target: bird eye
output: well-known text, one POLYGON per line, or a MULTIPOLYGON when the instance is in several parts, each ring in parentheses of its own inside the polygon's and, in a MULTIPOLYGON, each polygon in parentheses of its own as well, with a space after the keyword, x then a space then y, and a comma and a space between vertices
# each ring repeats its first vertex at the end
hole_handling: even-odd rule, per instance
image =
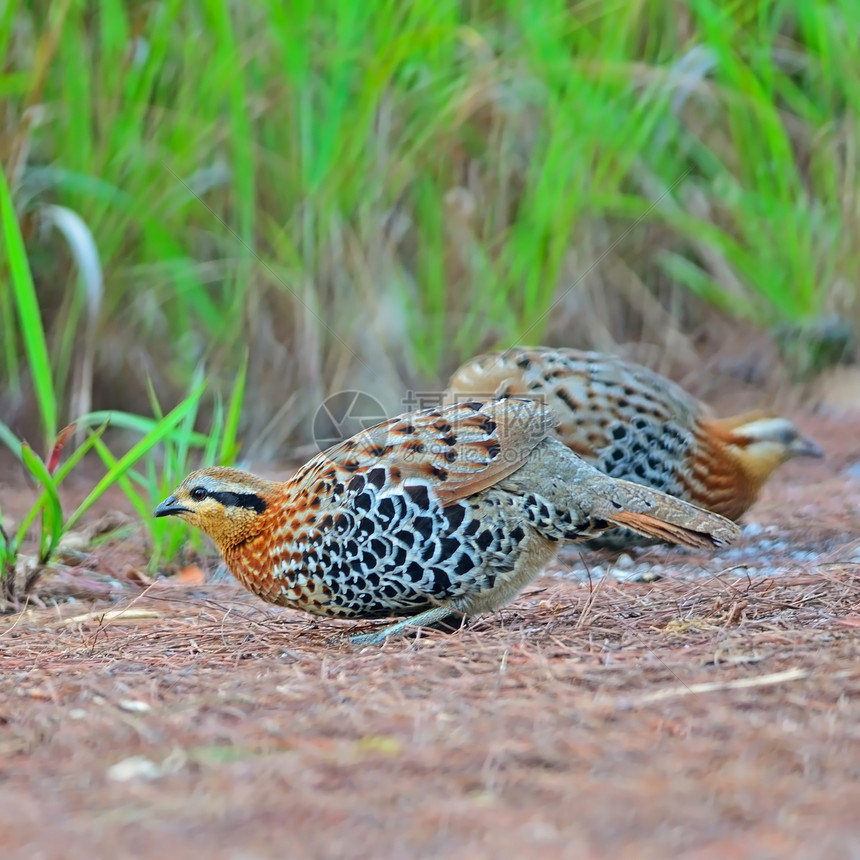
POLYGON ((196 487, 191 491, 190 495, 193 501, 200 501, 204 500, 207 496, 207 492, 204 488, 200 487, 196 487))

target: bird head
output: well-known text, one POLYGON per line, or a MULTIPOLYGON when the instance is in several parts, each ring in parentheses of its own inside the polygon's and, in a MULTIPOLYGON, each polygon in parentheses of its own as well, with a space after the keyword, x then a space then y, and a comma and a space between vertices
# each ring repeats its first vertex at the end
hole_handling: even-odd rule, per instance
POLYGON ((274 483, 240 470, 223 467, 215 467, 192 472, 180 484, 175 491, 156 507, 154 517, 176 516, 201 530, 212 538, 222 551, 258 534, 263 527, 262 516, 272 501, 276 488, 274 483))
POLYGON ((716 422, 723 425, 725 444, 747 474, 760 486, 779 465, 798 457, 809 457, 820 458, 824 456, 820 447, 802 434, 795 424, 785 418, 757 413, 716 422))

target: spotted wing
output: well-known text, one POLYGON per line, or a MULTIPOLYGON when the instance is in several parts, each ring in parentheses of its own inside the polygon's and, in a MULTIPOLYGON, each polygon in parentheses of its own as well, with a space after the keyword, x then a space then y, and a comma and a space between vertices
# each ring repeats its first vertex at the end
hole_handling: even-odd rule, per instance
POLYGON ((444 505, 485 490, 518 469, 536 446, 552 429, 555 419, 551 408, 534 400, 505 399, 488 402, 468 401, 449 406, 404 414, 354 436, 318 455, 297 473, 291 484, 309 486, 321 481, 348 483, 352 476, 383 468, 386 486, 394 486, 408 479, 418 479, 430 485, 444 505))
POLYGON ((452 377, 448 387, 452 397, 485 396, 537 397, 552 408, 557 416, 556 436, 573 451, 612 476, 625 478, 670 492, 677 490, 677 471, 683 468, 684 453, 693 442, 701 420, 710 413, 704 406, 675 383, 642 366, 605 354, 565 349, 517 348, 501 353, 481 356, 463 365, 452 377))

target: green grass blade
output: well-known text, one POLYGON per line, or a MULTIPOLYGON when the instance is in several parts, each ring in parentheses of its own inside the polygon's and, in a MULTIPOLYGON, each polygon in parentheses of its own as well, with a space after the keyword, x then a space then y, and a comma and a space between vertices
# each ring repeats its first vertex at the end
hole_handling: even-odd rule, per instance
POLYGON ((58 410, 49 357, 38 300, 13 202, 4 172, 0 169, 0 219, 2 223, 3 235, 11 276, 12 287, 24 344, 41 417, 44 436, 48 443, 56 437, 58 410))
POLYGON ((43 510, 43 526, 40 537, 40 554, 39 559, 42 564, 47 563, 63 533, 63 517, 62 508, 56 482, 41 459, 33 451, 25 442, 21 447, 21 458, 24 465, 43 488, 44 494, 32 509, 34 511, 43 510))
POLYGON ((118 477, 123 475, 136 463, 157 445, 171 436, 176 427, 184 420, 189 413, 196 411, 203 389, 202 385, 173 410, 121 458, 117 462, 97 484, 67 520, 67 528, 72 528, 80 518, 104 493, 112 485, 116 483, 118 477))
POLYGON ((100 439, 95 441, 94 447, 107 468, 108 472, 116 475, 115 482, 121 489, 140 517, 144 521, 150 518, 152 513, 148 504, 135 490, 128 476, 127 470, 120 469, 119 461, 100 439))
POLYGON ((21 441, 11 430, 6 424, 0 421, 0 442, 3 442, 15 456, 18 460, 22 460, 21 449, 21 441))
MULTIPOLYGON (((112 411, 102 410, 89 413, 75 420, 79 427, 86 428, 105 423, 112 427, 121 427, 145 435, 150 433, 158 427, 163 417, 154 419, 121 411, 112 411)), ((207 436, 197 431, 189 430, 186 434, 187 443, 195 447, 202 447, 206 444, 207 436)))
POLYGON ((248 358, 248 352, 245 351, 232 391, 220 437, 220 445, 218 450, 217 459, 218 464, 231 464, 236 456, 240 446, 237 442, 238 429, 241 418, 247 376, 248 358))

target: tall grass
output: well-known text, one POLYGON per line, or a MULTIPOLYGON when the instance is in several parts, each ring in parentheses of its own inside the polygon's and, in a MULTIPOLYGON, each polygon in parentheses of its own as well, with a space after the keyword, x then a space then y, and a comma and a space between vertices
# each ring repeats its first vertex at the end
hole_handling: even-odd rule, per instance
MULTIPOLYGON (((625 336, 618 271, 668 307, 682 288, 708 304, 683 299, 689 315, 711 305, 767 328, 835 312, 854 312, 860 253, 855 242, 860 91, 855 5, 848 0, 819 3, 622 0, 538 3, 422 0, 355 5, 336 0, 240 3, 164 0, 144 4, 8 1, 1 15, 0 148, 48 327, 47 355, 61 386, 72 387, 70 342, 87 317, 86 290, 75 287, 70 246, 60 231, 40 229, 45 204, 58 204, 85 224, 100 255, 105 285, 92 335, 96 406, 140 407, 149 374, 163 399, 186 389, 202 360, 227 389, 239 357, 249 350, 246 438, 267 438, 269 454, 288 438, 303 436, 323 393, 350 385, 364 387, 390 404, 404 382, 435 384, 455 363, 484 345, 549 338, 587 345, 625 336)), ((11 409, 25 400, 22 370, 37 359, 0 281, 3 353, 11 389, 3 405, 11 409)))
MULTIPOLYGON (((62 538, 75 528, 82 516, 114 485, 122 489, 148 528, 152 542, 151 564, 154 570, 162 560, 174 558, 184 537, 175 523, 156 523, 151 516, 152 500, 162 496, 188 471, 189 463, 202 461, 206 465, 231 462, 237 452, 237 430, 244 392, 245 365, 238 366, 226 412, 217 398, 208 436, 195 432, 195 425, 206 382, 205 375, 199 371, 192 391, 174 409, 165 415, 154 395, 151 402, 154 419, 123 412, 75 412, 75 421, 57 433, 59 406, 55 374, 49 361, 43 322, 25 249, 7 179, 0 169, 0 228, 9 268, 10 307, 16 310, 45 440, 44 457, 0 419, 0 444, 18 460, 36 488, 32 503, 14 525, 7 520, 0 502, 0 609, 18 605, 56 555, 62 538), (71 513, 65 512, 59 486, 91 450, 95 450, 105 465, 105 473, 71 513), (140 437, 126 452, 117 458, 101 438, 111 423, 140 437), (33 532, 37 532, 35 554, 25 557, 21 554, 33 532), (165 450, 157 462, 152 454, 160 446, 165 450), (145 492, 135 489, 136 482, 145 492), (80 433, 80 441, 71 441, 80 433)), ((97 260, 90 255, 90 233, 72 211, 52 206, 48 211, 53 220, 72 241, 80 265, 90 282, 102 282, 97 260)), ((89 355, 87 342, 82 347, 85 356, 89 355)))

